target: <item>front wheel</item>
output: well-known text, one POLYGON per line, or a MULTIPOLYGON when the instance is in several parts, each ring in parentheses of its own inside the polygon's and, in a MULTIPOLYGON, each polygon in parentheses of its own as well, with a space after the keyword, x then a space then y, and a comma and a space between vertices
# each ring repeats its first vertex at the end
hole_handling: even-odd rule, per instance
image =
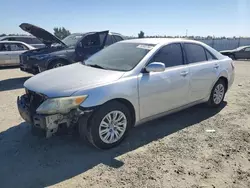
POLYGON ((87 129, 81 128, 85 125, 79 125, 79 132, 81 136, 87 138, 89 142, 99 149, 108 149, 117 146, 125 137, 128 131, 132 124, 132 120, 130 111, 125 105, 121 103, 116 101, 112 101, 105 104, 98 109, 94 113, 90 118, 88 122, 88 126, 87 129))
POLYGON ((233 60, 236 60, 235 55, 232 54, 227 57, 229 57, 233 60))
POLYGON ((60 67, 67 65, 67 63, 63 61, 58 61, 60 60, 52 62, 49 64, 49 69, 52 69, 60 67))
POLYGON ((211 92, 209 101, 208 102, 209 105, 213 107, 217 107, 221 105, 224 99, 226 90, 226 85, 224 80, 220 79, 219 79, 214 86, 211 92))

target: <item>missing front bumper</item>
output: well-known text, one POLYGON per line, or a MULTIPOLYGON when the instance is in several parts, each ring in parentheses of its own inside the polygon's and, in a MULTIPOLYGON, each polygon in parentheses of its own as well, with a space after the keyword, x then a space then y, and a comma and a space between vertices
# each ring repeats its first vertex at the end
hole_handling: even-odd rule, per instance
POLYGON ((77 123, 79 118, 83 115, 84 115, 84 112, 79 109, 72 110, 72 111, 66 114, 41 115, 35 113, 31 113, 29 100, 26 94, 22 96, 17 98, 17 104, 19 112, 22 118, 27 122, 32 125, 32 128, 39 129, 45 133, 46 138, 50 137, 58 131, 59 127, 65 127, 69 128, 73 126, 77 123))

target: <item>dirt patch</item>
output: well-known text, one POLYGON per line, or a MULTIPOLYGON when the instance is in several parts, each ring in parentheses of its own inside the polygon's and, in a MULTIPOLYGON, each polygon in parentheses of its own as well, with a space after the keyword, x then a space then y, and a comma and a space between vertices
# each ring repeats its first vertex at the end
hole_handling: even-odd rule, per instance
POLYGON ((0 120, 0 177, 1 187, 70 187, 93 187, 97 188, 110 187, 163 187, 220 188, 250 188, 250 182, 250 62, 235 62, 236 70, 235 82, 226 97, 226 101, 221 108, 216 110, 208 108, 204 105, 199 105, 191 108, 142 125, 132 130, 129 136, 119 147, 106 151, 101 151, 94 149, 86 144, 80 143, 76 137, 69 135, 54 137, 48 140, 35 137, 30 134, 30 127, 20 117, 16 108, 16 97, 23 93, 22 84, 30 75, 23 73, 17 69, 0 69, 0 109, 1 113, 0 120), (206 130, 215 130, 210 132, 206 130))

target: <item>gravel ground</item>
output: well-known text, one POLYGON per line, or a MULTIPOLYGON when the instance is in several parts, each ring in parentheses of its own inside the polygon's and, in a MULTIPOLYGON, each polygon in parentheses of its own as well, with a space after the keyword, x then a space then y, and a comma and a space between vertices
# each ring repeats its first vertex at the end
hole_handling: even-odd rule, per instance
POLYGON ((75 137, 68 135, 54 137, 48 140, 31 135, 29 126, 19 116, 16 106, 16 98, 23 93, 22 83, 31 76, 24 73, 17 68, 10 68, 0 69, 0 110, 1 114, 0 119, 0 187, 22 187, 26 188, 33 187, 93 187, 97 188, 112 187, 162 187, 166 188, 171 187, 180 188, 184 187, 199 188, 207 187, 212 188, 216 187, 245 188, 250 187, 250 61, 237 61, 236 66, 236 78, 233 86, 227 95, 224 105, 218 110, 208 108, 204 105, 199 105, 140 126, 132 130, 129 136, 119 147, 106 151, 97 150, 84 143, 79 142, 75 137), (208 133, 207 130, 216 130, 208 133))

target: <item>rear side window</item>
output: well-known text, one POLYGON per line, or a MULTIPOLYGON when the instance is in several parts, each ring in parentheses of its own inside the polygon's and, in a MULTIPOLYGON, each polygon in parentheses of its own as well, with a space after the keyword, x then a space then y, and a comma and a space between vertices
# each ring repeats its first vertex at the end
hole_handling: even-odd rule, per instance
POLYGON ((217 59, 207 50, 205 50, 207 58, 208 61, 215 60, 217 59))
POLYGON ((108 35, 106 41, 105 46, 108 46, 114 43, 111 35, 108 35))
POLYGON ((17 43, 16 44, 12 43, 14 44, 9 44, 11 50, 9 51, 19 51, 28 50, 28 49, 25 45, 17 43))
POLYGON ((122 37, 121 37, 117 35, 113 35, 113 36, 117 42, 123 40, 122 37))
POLYGON ((166 67, 171 67, 181 65, 183 65, 183 55, 181 45, 182 44, 170 44, 161 48, 155 55, 151 61, 152 62, 160 62, 164 63, 166 67))
POLYGON ((202 46, 195 44, 186 44, 188 43, 184 44, 185 49, 187 57, 188 63, 194 63, 198 62, 207 61, 206 54, 204 48, 202 46))
POLYGON ((8 38, 5 39, 8 41, 16 41, 16 38, 12 37, 8 38))
POLYGON ((42 43, 39 39, 35 38, 31 38, 31 42, 28 44, 42 44, 42 43))
POLYGON ((0 46, 0 51, 19 51, 28 50, 28 49, 25 45, 17 43, 5 43, 0 46))

